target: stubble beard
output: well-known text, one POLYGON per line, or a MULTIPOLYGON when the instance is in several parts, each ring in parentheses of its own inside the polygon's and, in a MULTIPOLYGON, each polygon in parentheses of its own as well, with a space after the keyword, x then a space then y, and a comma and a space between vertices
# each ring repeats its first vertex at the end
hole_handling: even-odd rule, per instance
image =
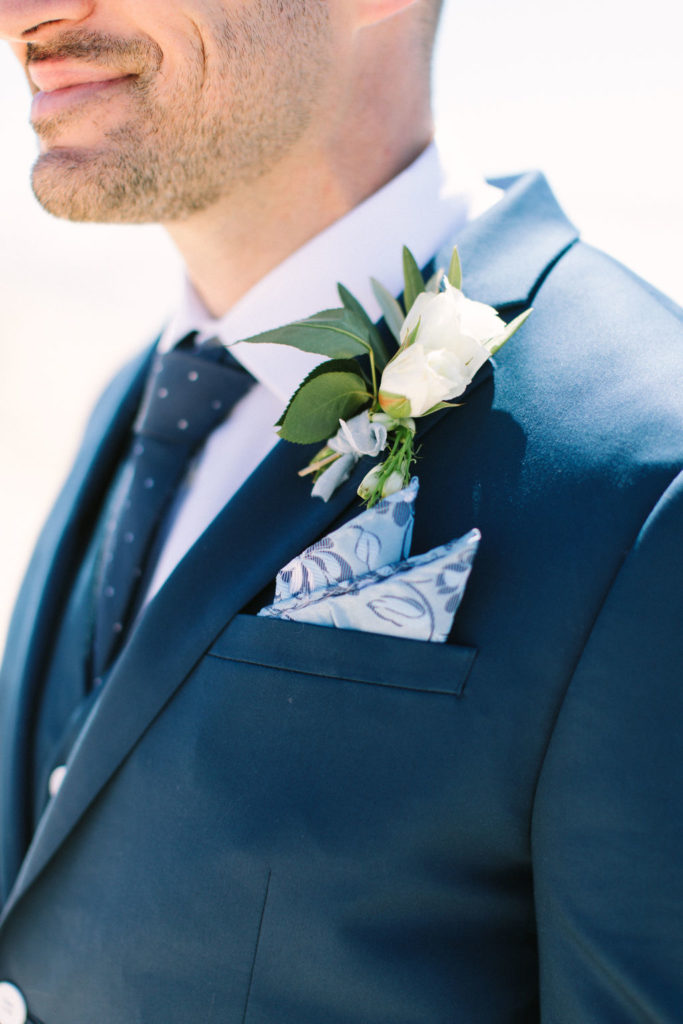
MULTIPOLYGON (((70 220, 118 223, 174 223, 207 209, 270 171, 306 131, 317 104, 320 82, 329 57, 326 7, 321 0, 296 0, 285 8, 278 0, 259 0, 239 16, 216 26, 216 37, 220 42, 218 66, 207 64, 199 43, 176 90, 176 99, 160 97, 157 82, 163 55, 153 43, 132 43, 133 47, 147 46, 152 67, 131 81, 128 100, 135 113, 121 125, 105 131, 99 148, 54 148, 40 155, 33 169, 32 184, 37 200, 53 215, 70 220)), ((48 143, 59 138, 60 129, 79 113, 76 109, 35 129, 48 143)), ((98 39, 99 53, 111 46, 113 51, 127 44, 98 39)))

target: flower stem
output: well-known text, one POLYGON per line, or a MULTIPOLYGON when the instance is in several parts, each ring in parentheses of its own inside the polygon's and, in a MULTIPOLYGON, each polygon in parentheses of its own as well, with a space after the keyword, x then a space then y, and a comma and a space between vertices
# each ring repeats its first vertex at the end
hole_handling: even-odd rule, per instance
POLYGON ((340 453, 332 452, 331 454, 310 463, 305 467, 298 471, 298 476, 303 477, 317 472, 321 469, 335 461, 340 457, 340 453))
MULTIPOLYGON (((367 508, 371 508, 383 497, 388 496, 385 492, 391 477, 396 473, 400 478, 402 486, 406 486, 410 479, 410 469, 415 457, 413 448, 414 434, 408 427, 398 426, 395 430, 395 434, 389 455, 381 465, 371 492, 366 499, 367 508)), ((399 488, 393 487, 390 493, 399 488)))
POLYGON ((372 348, 370 348, 369 355, 372 382, 373 396, 373 407, 378 403, 378 395, 376 369, 374 355, 372 348))

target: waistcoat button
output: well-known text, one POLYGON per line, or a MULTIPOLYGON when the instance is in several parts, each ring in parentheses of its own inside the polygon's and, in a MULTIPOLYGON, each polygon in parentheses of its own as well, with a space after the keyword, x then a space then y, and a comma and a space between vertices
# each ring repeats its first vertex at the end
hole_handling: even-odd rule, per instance
POLYGON ((48 790, 51 797, 55 797, 61 786, 67 771, 66 766, 62 765, 54 769, 50 775, 48 782, 48 790))
POLYGON ((14 985, 6 981, 0 983, 0 1024, 25 1024, 28 1015, 27 1004, 20 990, 14 985))

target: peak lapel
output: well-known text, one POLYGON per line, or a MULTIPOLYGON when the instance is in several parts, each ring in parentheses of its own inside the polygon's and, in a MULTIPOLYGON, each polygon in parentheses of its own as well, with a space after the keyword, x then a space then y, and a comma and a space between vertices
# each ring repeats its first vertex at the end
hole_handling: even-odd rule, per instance
POLYGON ((504 195, 496 204, 469 224, 437 254, 436 265, 448 267, 453 244, 457 243, 463 267, 463 290, 468 297, 500 309, 511 306, 527 306, 539 283, 552 265, 578 238, 578 233, 558 204, 544 176, 539 172, 530 172, 513 178, 492 180, 491 184, 504 189, 504 195))

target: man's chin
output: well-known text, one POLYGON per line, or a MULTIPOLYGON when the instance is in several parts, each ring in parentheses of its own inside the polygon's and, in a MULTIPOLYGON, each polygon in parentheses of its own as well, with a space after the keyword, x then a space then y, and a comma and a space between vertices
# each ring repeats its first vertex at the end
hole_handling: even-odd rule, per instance
POLYGON ((53 148, 39 156, 32 170, 32 186, 35 197, 47 212, 59 218, 73 221, 121 224, 169 223, 183 221, 213 206, 221 196, 218 187, 194 186, 191 174, 186 182, 178 170, 181 165, 176 157, 169 162, 170 170, 154 159, 154 154, 139 146, 133 155, 130 145, 124 149, 100 151, 88 149, 53 148))
POLYGON ((145 222, 150 219, 132 201, 134 194, 130 186, 129 177, 121 172, 121 168, 109 167, 110 162, 105 155, 76 149, 58 148, 41 154, 34 165, 31 179, 32 189, 37 200, 44 209, 55 217, 80 222, 127 223, 145 222))

